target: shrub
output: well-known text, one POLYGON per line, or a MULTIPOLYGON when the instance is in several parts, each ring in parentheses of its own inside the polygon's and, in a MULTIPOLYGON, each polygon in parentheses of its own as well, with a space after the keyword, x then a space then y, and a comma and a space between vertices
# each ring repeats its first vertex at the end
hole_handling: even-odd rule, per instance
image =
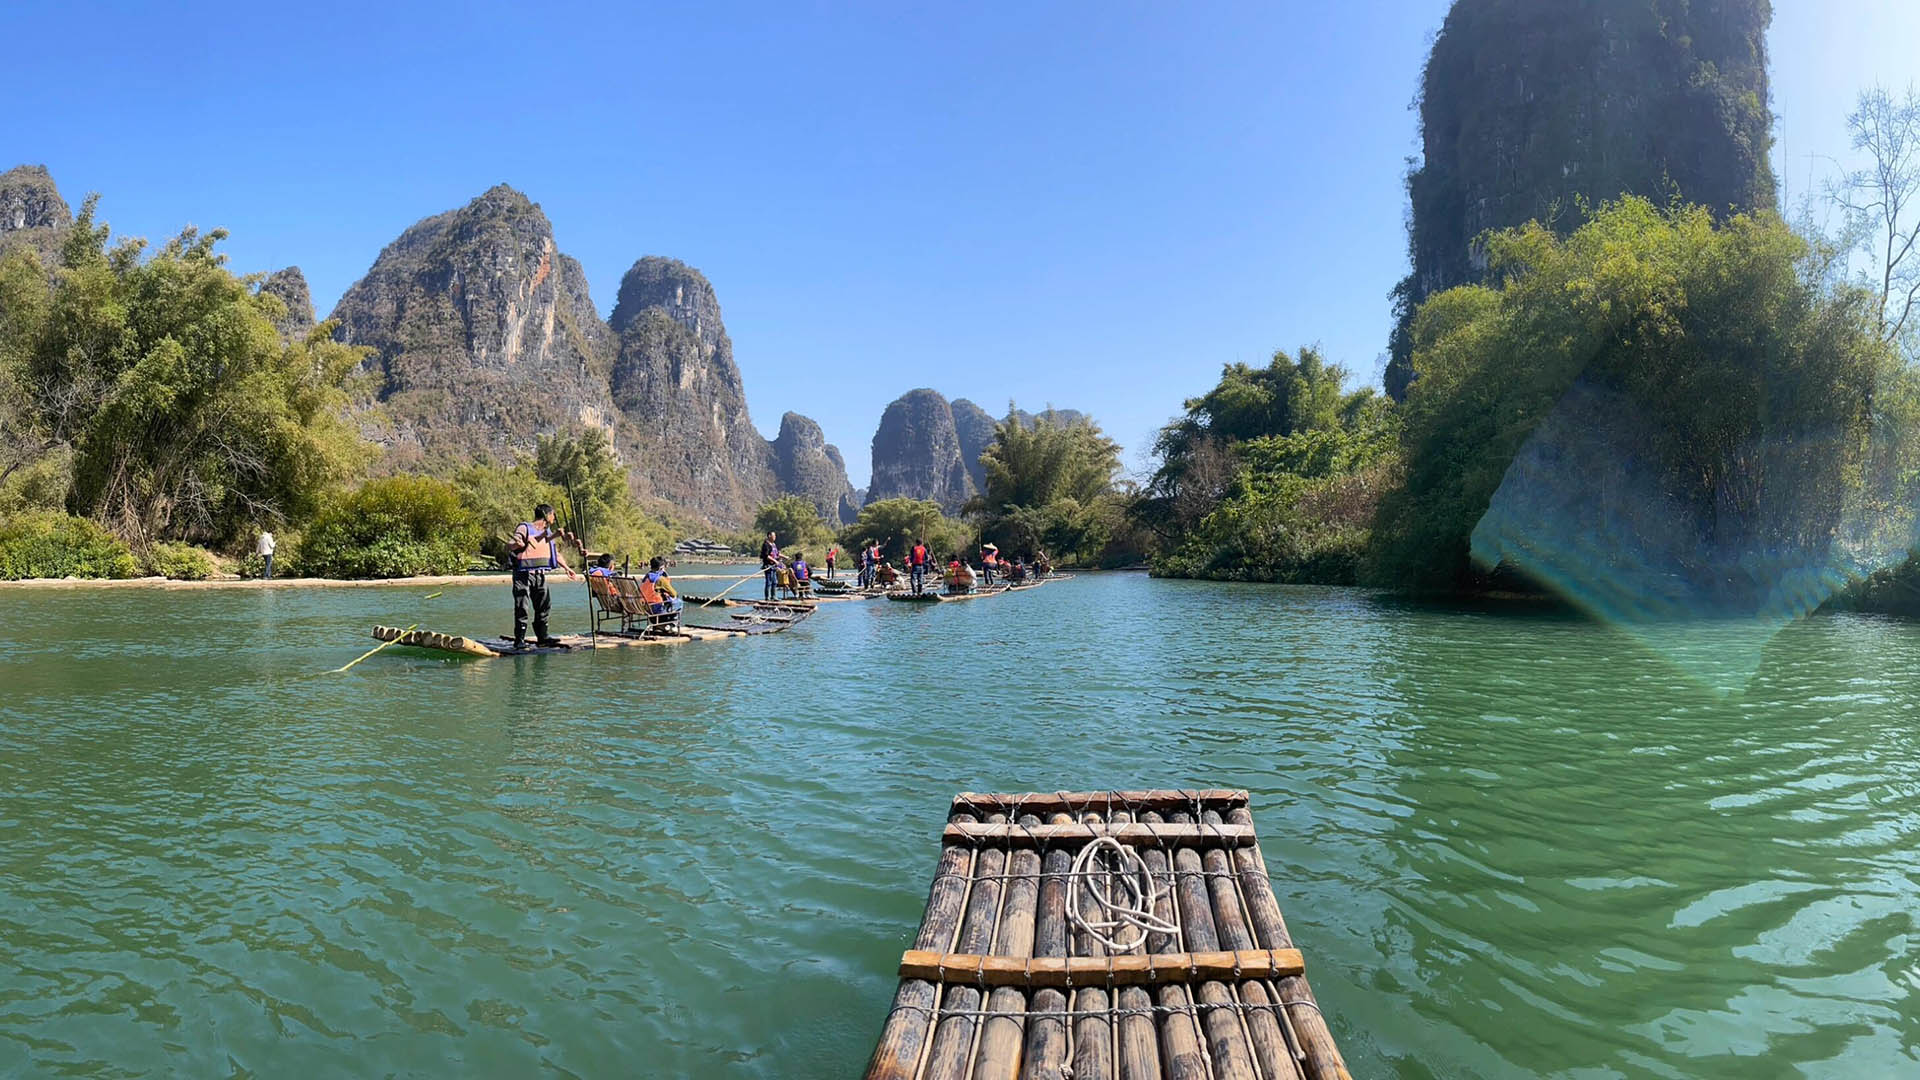
POLYGON ((301 572, 314 576, 344 578, 380 578, 464 572, 479 547, 479 529, 454 488, 443 481, 425 477, 397 476, 370 481, 322 510, 306 533, 300 554, 301 572))
POLYGON ((19 515, 0 523, 0 579, 55 578, 67 577, 123 579, 138 576, 139 565, 127 546, 91 520, 61 514, 44 512, 19 515))
POLYGON ((162 576, 170 579, 194 581, 205 580, 213 574, 215 568, 211 556, 205 551, 187 544, 175 542, 163 542, 154 545, 147 553, 144 562, 145 571, 150 575, 162 576))

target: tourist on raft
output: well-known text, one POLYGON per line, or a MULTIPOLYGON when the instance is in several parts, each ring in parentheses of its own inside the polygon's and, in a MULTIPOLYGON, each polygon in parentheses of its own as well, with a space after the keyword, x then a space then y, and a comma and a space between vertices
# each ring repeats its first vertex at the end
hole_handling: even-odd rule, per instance
POLYGON ((826 577, 829 579, 835 579, 835 567, 837 552, 837 547, 830 546, 825 558, 826 577))
POLYGON ((609 551, 595 557, 592 565, 586 573, 591 577, 613 577, 612 555, 609 551))
POLYGON ((771 601, 777 599, 780 583, 780 572, 783 561, 776 540, 775 532, 770 531, 760 550, 761 565, 764 577, 764 600, 771 601))
POLYGON ((883 588, 889 588, 897 584, 900 578, 899 572, 883 559, 874 570, 875 582, 883 588))
POLYGON ((923 537, 909 549, 909 565, 912 592, 916 595, 922 593, 926 575, 932 563, 931 553, 923 537))
POLYGON ((683 605, 665 570, 665 559, 656 556, 650 560, 648 572, 642 576, 639 588, 643 602, 647 603, 649 612, 655 615, 680 613, 683 605))
POLYGON ((957 594, 972 592, 976 580, 973 570, 964 563, 956 552, 948 566, 947 581, 947 592, 957 594))
POLYGON ((790 564, 789 569, 795 599, 803 599, 810 594, 812 569, 805 559, 804 553, 796 552, 790 564))
POLYGON ((513 559, 512 588, 514 611, 513 645, 515 649, 525 648, 530 604, 535 643, 540 646, 554 646, 561 643, 549 634, 548 620, 551 607, 551 597, 546 584, 546 574, 553 569, 563 569, 571 581, 578 576, 561 555, 554 530, 555 512, 551 505, 543 503, 535 507, 534 520, 520 523, 508 544, 513 559))

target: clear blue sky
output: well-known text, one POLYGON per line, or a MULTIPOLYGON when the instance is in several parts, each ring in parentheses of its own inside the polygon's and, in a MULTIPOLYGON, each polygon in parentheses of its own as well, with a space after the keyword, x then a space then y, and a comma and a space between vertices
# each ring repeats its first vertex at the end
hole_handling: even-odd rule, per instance
MULTIPOLYGON (((1089 410, 1140 464, 1152 431, 1216 379, 1220 365, 1317 340, 1362 381, 1376 380, 1389 322, 1387 292, 1405 271, 1403 172, 1418 143, 1413 101, 1421 65, 1447 0, 1286 4, 806 4, 561 7, 526 3, 429 8, 393 3, 310 13, 298 5, 36 4, 9 12, 11 106, 0 160, 48 164, 71 202, 94 190, 116 231, 159 238, 187 223, 232 230, 226 249, 240 271, 301 265, 323 315, 401 229, 504 181, 530 194, 553 220, 559 246, 584 262, 599 309, 610 309, 621 273, 641 254, 670 254, 703 269, 718 290, 757 426, 770 435, 789 408, 817 418, 863 484, 871 436, 886 402, 921 384, 1001 410, 1008 399, 1089 410)), ((1780 163, 1792 197, 1807 186, 1811 161, 1845 152, 1843 117, 1860 85, 1913 79, 1920 7, 1905 0, 1777 0, 1772 46, 1780 163)))

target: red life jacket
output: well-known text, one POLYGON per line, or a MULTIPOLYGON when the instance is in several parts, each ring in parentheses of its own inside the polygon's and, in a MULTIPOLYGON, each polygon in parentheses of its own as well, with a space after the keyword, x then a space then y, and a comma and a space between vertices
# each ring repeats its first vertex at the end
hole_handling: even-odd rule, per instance
POLYGON ((925 546, 920 544, 915 544, 912 549, 911 554, 913 565, 920 566, 926 565, 928 561, 928 552, 925 546))

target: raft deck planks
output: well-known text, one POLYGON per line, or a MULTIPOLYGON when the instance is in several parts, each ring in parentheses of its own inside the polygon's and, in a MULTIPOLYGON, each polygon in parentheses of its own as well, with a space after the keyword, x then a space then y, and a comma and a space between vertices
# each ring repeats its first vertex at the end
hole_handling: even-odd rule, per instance
POLYGON ((935 1080, 972 1077, 1096 1080, 1351 1080, 1304 976, 1305 959, 1292 943, 1267 877, 1244 790, 1207 789, 1079 793, 961 794, 954 799, 921 927, 898 967, 901 981, 866 1074, 867 1080, 935 1080), (1066 906, 1077 901, 1088 920, 1099 918, 1089 891, 1070 883, 1074 855, 1095 836, 1131 844, 1164 892, 1155 913, 1180 933, 1153 933, 1127 954, 1112 956, 1069 918, 1066 906))

